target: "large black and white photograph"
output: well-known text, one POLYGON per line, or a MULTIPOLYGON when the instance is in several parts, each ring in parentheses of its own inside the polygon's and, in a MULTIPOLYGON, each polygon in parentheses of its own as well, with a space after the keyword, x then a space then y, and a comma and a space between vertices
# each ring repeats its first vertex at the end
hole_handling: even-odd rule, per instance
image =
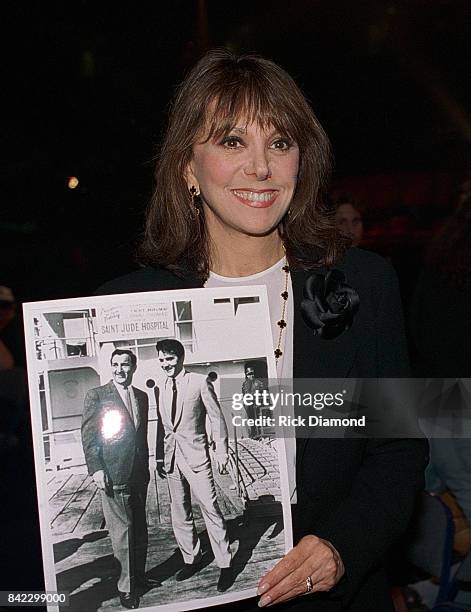
POLYGON ((284 441, 260 417, 271 408, 260 404, 235 411, 232 390, 245 394, 266 389, 275 369, 265 287, 245 287, 185 290, 70 299, 25 304, 24 312, 31 408, 43 556, 47 591, 67 592, 70 612, 126 609, 189 610, 254 596, 258 580, 292 547, 289 489, 284 441))

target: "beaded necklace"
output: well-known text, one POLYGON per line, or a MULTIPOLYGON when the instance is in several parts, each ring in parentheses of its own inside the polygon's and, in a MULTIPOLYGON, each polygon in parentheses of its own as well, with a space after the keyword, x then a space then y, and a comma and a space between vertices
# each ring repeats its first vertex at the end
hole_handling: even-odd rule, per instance
POLYGON ((282 303, 281 317, 277 324, 279 327, 279 333, 277 346, 274 352, 276 364, 277 365, 280 358, 283 354, 281 347, 283 334, 283 330, 287 327, 287 322, 285 317, 287 305, 288 297, 288 285, 289 281, 290 269, 285 257, 285 264, 282 268, 284 275, 284 289, 281 293, 282 303))

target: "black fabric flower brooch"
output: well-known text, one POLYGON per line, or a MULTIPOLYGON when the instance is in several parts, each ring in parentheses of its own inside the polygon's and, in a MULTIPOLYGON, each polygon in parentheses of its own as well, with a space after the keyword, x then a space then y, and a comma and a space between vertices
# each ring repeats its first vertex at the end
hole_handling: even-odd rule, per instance
POLYGON ((315 334, 325 339, 333 339, 351 327, 355 315, 359 307, 359 297, 356 291, 346 283, 344 273, 337 269, 332 269, 326 274, 313 274, 307 280, 304 287, 301 305, 302 317, 306 324, 313 329, 315 334))

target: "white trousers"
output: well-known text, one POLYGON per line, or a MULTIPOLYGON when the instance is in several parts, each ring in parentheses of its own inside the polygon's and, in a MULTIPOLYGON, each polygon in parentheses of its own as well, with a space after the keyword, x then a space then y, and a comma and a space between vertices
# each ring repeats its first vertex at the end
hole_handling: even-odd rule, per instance
POLYGON ((177 446, 175 453, 174 470, 167 474, 167 478, 171 503, 171 512, 172 524, 176 540, 186 564, 198 562, 201 557, 201 545, 199 537, 196 531, 192 510, 192 496, 193 494, 201 509, 216 562, 219 568, 230 567, 232 558, 227 533, 226 525, 218 504, 211 465, 196 473, 191 470, 177 446))

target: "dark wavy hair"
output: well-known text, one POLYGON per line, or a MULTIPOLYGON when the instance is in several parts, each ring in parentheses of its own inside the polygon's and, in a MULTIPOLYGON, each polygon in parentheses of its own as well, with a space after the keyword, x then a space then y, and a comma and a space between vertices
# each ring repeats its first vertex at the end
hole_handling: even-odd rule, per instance
POLYGON ((195 214, 184 175, 192 156, 193 146, 200 139, 216 139, 230 132, 240 119, 258 123, 262 128, 273 127, 282 135, 294 140, 299 147, 300 161, 297 185, 289 211, 280 224, 279 229, 290 264, 308 268, 324 265, 330 266, 342 255, 347 243, 336 229, 332 212, 323 204, 331 169, 331 148, 328 138, 301 91, 292 78, 280 67, 273 62, 254 55, 236 55, 226 50, 214 50, 207 53, 193 68, 178 89, 171 109, 168 127, 156 161, 154 190, 147 210, 144 238, 139 251, 140 260, 146 264, 162 266, 180 275, 190 271, 204 281, 208 277, 210 268, 209 242, 202 206, 199 215, 195 214))
POLYGON ((166 339, 159 340, 156 344, 156 353, 160 352, 174 354, 179 360, 185 357, 185 350, 183 344, 179 341, 175 339, 171 338, 164 338, 166 339))

